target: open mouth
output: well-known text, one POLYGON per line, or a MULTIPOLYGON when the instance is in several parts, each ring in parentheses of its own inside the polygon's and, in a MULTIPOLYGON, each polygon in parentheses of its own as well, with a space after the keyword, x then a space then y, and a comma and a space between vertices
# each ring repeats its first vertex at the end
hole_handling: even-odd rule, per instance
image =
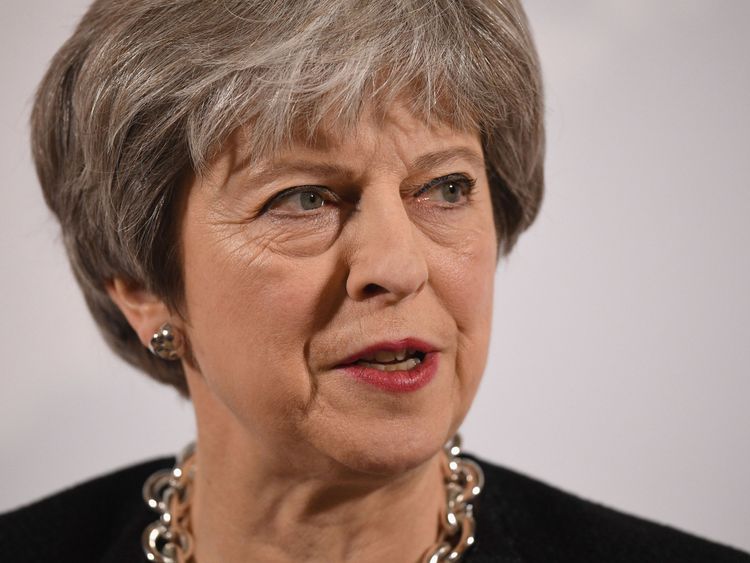
POLYGON ((411 349, 405 349, 396 351, 379 351, 371 355, 360 358, 353 364, 382 371, 407 371, 417 366, 423 362, 426 354, 420 351, 411 349))
POLYGON ((361 382, 391 393, 404 393, 416 391, 426 386, 437 374, 440 357, 440 348, 415 338, 407 338, 399 340, 384 341, 372 345, 350 356, 336 367, 343 368, 343 373, 361 382))

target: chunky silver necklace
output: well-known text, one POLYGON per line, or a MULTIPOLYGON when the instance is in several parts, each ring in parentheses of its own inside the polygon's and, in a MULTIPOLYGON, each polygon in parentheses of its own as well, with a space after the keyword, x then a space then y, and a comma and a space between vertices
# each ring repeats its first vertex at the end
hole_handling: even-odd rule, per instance
MULTIPOLYGON (((143 487, 143 497, 148 506, 159 514, 159 518, 145 529, 142 536, 142 545, 147 560, 156 563, 194 563, 192 536, 190 532, 190 511, 192 484, 195 471, 195 443, 187 446, 178 457, 174 468, 159 470, 148 478, 143 487)), ((475 541, 475 527, 474 504, 484 485, 484 475, 479 465, 472 460, 461 457, 460 436, 457 435, 444 446, 443 466, 446 500, 440 515, 440 536, 437 542, 426 551, 422 563, 458 562, 475 541)))

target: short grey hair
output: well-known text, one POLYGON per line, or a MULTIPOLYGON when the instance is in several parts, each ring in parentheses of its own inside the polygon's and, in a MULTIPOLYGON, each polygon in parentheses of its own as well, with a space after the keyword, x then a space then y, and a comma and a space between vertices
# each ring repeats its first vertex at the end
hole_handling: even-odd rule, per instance
POLYGON ((183 296, 179 230, 179 193, 188 175, 201 172, 234 131, 247 126, 252 160, 268 157, 292 140, 312 139, 322 124, 333 122, 341 135, 353 130, 365 105, 383 114, 396 99, 422 120, 481 133, 491 190, 500 253, 507 254, 536 216, 543 194, 544 137, 542 87, 538 61, 521 0, 99 0, 93 3, 70 38, 56 54, 38 90, 32 115, 32 149, 45 200, 60 221, 65 246, 89 307, 109 344, 120 356, 162 382, 175 386, 185 396, 188 392, 180 363, 157 359, 147 352, 107 293, 106 285, 117 277, 142 285, 179 311, 183 296))

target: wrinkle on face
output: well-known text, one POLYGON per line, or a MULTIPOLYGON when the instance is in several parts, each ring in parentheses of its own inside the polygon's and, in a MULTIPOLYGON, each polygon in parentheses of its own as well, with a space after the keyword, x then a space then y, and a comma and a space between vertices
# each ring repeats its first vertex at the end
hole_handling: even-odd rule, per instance
POLYGON ((227 420, 272 448, 296 448, 311 455, 310 464, 326 461, 366 470, 390 464, 409 466, 434 454, 467 413, 486 360, 496 249, 492 211, 479 134, 429 127, 398 111, 380 125, 364 122, 355 135, 329 143, 325 148, 302 146, 278 155, 278 163, 248 163, 237 146, 217 156, 211 168, 190 192, 183 233, 187 308, 195 321, 190 335, 214 400, 213 420, 218 420, 223 409, 233 415, 227 420), (424 338, 439 347, 442 360, 437 378, 420 392, 397 396, 374 390, 342 374, 336 363, 368 344, 406 336, 424 338), (341 197, 342 204, 299 218, 257 211, 281 189, 308 184, 322 185, 341 197), (459 171, 477 180, 473 198, 464 207, 448 209, 415 200, 414 191, 431 179, 459 171), (316 162, 321 165, 307 176, 302 168, 285 172, 281 162, 292 162, 316 162), (260 185, 252 185, 253 166, 275 171, 260 185), (380 286, 377 292, 362 291, 366 283, 380 286))

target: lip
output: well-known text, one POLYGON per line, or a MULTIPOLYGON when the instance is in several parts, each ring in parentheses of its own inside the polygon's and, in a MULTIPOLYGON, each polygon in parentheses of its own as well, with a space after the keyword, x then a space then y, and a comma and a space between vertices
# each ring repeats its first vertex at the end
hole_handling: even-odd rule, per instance
POLYGON ((406 338, 400 340, 386 341, 371 345, 361 350, 340 362, 336 367, 344 367, 357 361, 364 357, 371 355, 379 351, 387 351, 394 352, 403 349, 412 349, 420 352, 426 355, 437 351, 436 347, 422 340, 414 338, 406 338))
POLYGON ((439 353, 435 347, 423 341, 411 337, 403 340, 383 342, 370 346, 349 357, 335 368, 342 370, 349 376, 358 381, 392 393, 404 393, 416 391, 427 385, 436 375, 439 363, 439 353), (423 362, 408 370, 384 371, 354 363, 363 357, 368 356, 378 351, 397 351, 402 349, 411 349, 416 350, 424 354, 423 362))

